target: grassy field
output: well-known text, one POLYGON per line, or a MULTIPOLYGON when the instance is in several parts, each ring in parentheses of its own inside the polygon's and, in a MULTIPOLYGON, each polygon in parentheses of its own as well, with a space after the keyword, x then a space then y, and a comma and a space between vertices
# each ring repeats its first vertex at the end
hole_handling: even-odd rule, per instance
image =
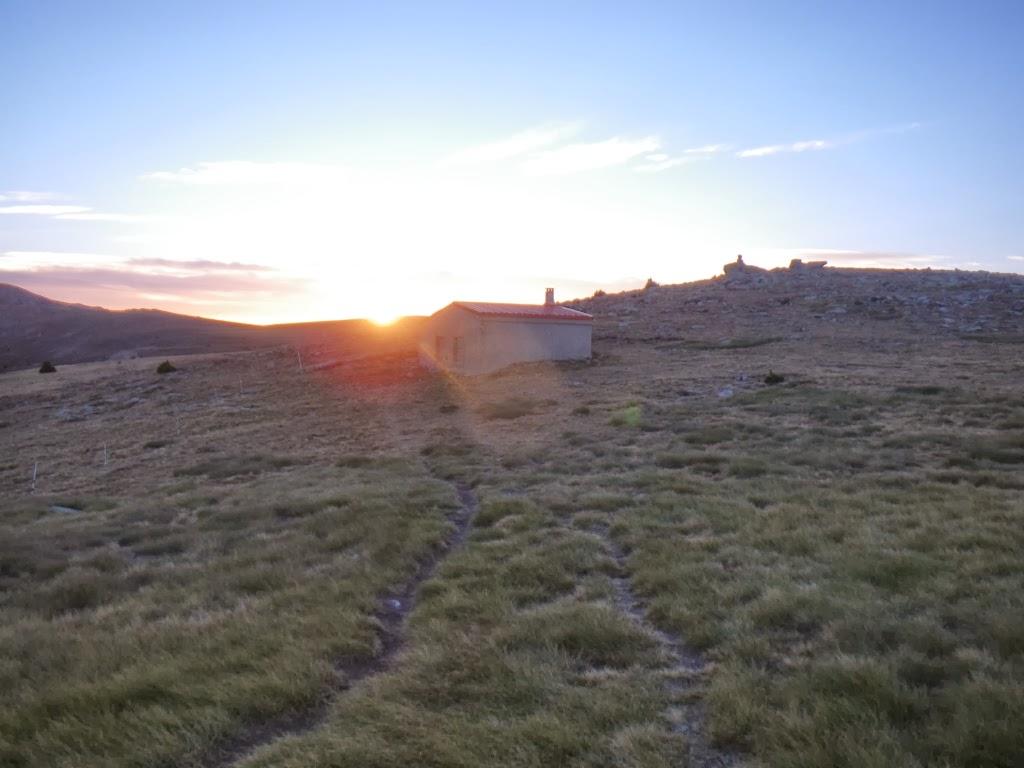
POLYGON ((0 396, 0 764, 16 766, 289 766, 1005 766, 1019 765, 1024 749, 1024 406, 1019 358, 970 342, 814 345, 745 336, 741 343, 669 345, 605 342, 593 365, 532 366, 470 381, 423 377, 401 359, 301 375, 288 355, 273 353, 180 359, 178 373, 157 377, 149 361, 67 367, 56 375, 6 374, 0 396), (380 602, 436 560, 401 631, 398 653, 350 687, 345 674, 385 652, 380 602), (460 546, 447 546, 468 489, 480 506, 460 546), (255 734, 284 713, 317 713, 295 732, 255 734), (253 735, 245 749, 225 759, 217 749, 240 733, 253 735), (785 377, 770 387, 761 381, 770 369, 785 377))

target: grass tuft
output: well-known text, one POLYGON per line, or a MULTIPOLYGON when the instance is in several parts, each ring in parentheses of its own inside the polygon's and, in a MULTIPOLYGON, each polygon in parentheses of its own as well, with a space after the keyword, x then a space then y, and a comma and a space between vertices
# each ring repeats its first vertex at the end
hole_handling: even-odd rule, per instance
POLYGON ((258 455, 229 456, 213 458, 190 467, 179 469, 174 472, 175 476, 199 476, 204 475, 212 479, 225 479, 238 476, 255 475, 265 472, 281 469, 297 464, 297 460, 289 457, 258 455))

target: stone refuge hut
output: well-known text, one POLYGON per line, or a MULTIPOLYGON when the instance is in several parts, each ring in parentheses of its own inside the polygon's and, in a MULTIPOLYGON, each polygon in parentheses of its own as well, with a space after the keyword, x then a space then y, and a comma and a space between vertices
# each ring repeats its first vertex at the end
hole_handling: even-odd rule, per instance
POLYGON ((546 289, 545 304, 538 305, 455 301, 434 314, 426 321, 419 343, 420 363, 427 367, 469 375, 488 373, 515 363, 551 360, 578 360, 590 358, 593 323, 593 317, 589 314, 555 304, 553 288, 546 289))

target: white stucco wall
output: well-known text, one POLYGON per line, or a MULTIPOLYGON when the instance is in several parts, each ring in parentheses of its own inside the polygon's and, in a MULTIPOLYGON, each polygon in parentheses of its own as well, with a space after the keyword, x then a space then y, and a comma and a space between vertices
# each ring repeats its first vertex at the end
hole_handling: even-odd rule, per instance
POLYGON ((482 349, 480 341, 482 325, 481 318, 468 310, 455 306, 448 306, 429 318, 424 327, 419 344, 419 356, 421 364, 433 368, 447 369, 463 372, 476 372, 482 365, 481 355, 482 349), (464 348, 460 364, 456 365, 453 355, 453 341, 456 337, 463 339, 464 348), (437 348, 438 337, 441 337, 441 350, 437 348))
POLYGON ((482 353, 480 357, 482 372, 493 371, 514 363, 548 360, 564 360, 589 359, 591 355, 592 324, 588 322, 505 319, 484 317, 482 327, 482 353))
POLYGON ((449 306, 432 316, 425 325, 419 344, 420 362, 426 366, 467 374, 489 373, 514 363, 553 360, 589 359, 591 352, 592 322, 548 321, 540 319, 499 318, 479 315, 457 306, 449 306), (460 341, 459 361, 455 361, 453 341, 457 337, 460 341), (440 356, 438 356, 438 337, 440 337, 440 356))

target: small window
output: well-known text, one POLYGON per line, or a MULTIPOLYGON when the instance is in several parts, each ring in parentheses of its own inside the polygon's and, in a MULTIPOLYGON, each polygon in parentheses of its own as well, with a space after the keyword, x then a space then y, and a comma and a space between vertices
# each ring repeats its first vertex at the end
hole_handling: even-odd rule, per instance
POLYGON ((439 335, 435 339, 435 360, 439 361, 439 362, 443 361, 444 337, 439 335))
POLYGON ((453 363, 457 366, 463 365, 464 361, 464 337, 453 337, 453 363))

